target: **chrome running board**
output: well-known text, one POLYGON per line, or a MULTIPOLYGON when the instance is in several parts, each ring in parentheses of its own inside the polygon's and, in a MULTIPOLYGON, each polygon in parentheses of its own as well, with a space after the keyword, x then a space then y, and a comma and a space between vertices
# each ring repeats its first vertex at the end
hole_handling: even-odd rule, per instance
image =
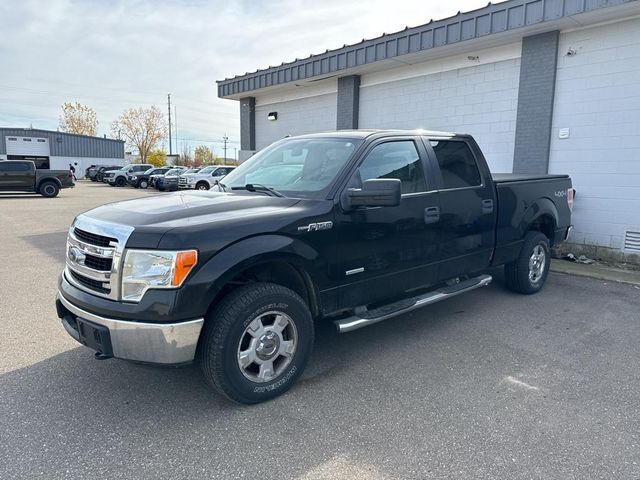
POLYGON ((356 310, 356 314, 350 317, 333 321, 339 333, 344 333, 353 331, 411 311, 424 306, 438 302, 487 285, 492 281, 491 275, 481 275, 479 276, 414 297, 403 300, 371 310, 362 309, 361 311, 356 310))

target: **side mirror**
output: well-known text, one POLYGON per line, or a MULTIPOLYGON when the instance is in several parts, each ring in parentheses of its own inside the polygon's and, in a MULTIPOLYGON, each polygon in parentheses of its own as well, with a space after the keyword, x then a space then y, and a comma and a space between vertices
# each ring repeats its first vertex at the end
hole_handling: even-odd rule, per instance
POLYGON ((370 179, 364 181, 362 189, 358 189, 352 188, 347 190, 347 198, 350 207, 355 207, 364 206, 368 207, 387 206, 399 206, 401 197, 401 181, 398 179, 370 179))

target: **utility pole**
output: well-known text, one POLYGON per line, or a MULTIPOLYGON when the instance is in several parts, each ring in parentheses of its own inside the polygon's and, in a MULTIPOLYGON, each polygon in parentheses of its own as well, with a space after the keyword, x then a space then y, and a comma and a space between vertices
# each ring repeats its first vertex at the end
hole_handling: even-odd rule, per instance
POLYGON ((224 150, 223 164, 226 165, 227 161, 227 147, 228 137, 225 132, 225 134, 222 139, 223 141, 223 152, 224 150))
POLYGON ((176 151, 178 155, 179 153, 178 140, 178 132, 177 113, 177 108, 174 104, 174 112, 175 132, 175 141, 176 151))
POLYGON ((171 123, 171 103, 170 94, 168 94, 168 111, 169 131, 169 155, 172 155, 172 144, 171 123))

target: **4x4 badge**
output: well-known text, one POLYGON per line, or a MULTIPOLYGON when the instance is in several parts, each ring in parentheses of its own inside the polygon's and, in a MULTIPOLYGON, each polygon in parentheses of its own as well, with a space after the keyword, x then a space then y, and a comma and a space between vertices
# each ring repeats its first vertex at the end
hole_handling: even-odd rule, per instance
POLYGON ((309 225, 303 226, 298 226, 298 231, 305 232, 310 232, 323 230, 327 230, 331 229, 333 225, 333 221, 326 221, 324 222, 310 223, 309 225))

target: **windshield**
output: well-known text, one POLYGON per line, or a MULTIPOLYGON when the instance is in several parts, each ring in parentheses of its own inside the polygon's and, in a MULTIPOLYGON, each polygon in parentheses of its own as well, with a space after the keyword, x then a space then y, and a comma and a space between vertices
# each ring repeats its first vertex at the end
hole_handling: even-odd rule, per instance
POLYGON ((176 176, 183 171, 180 169, 172 169, 167 172, 166 172, 165 176, 176 176))
POLYGON ((315 198, 323 198, 332 182, 362 141, 357 139, 333 138, 293 138, 279 141, 259 152, 228 174, 223 180, 224 188, 243 187, 247 184, 258 184, 273 188, 287 196, 315 198))
POLYGON ((218 168, 215 166, 209 166, 202 169, 197 173, 199 173, 203 174, 210 173, 216 168, 218 168))

